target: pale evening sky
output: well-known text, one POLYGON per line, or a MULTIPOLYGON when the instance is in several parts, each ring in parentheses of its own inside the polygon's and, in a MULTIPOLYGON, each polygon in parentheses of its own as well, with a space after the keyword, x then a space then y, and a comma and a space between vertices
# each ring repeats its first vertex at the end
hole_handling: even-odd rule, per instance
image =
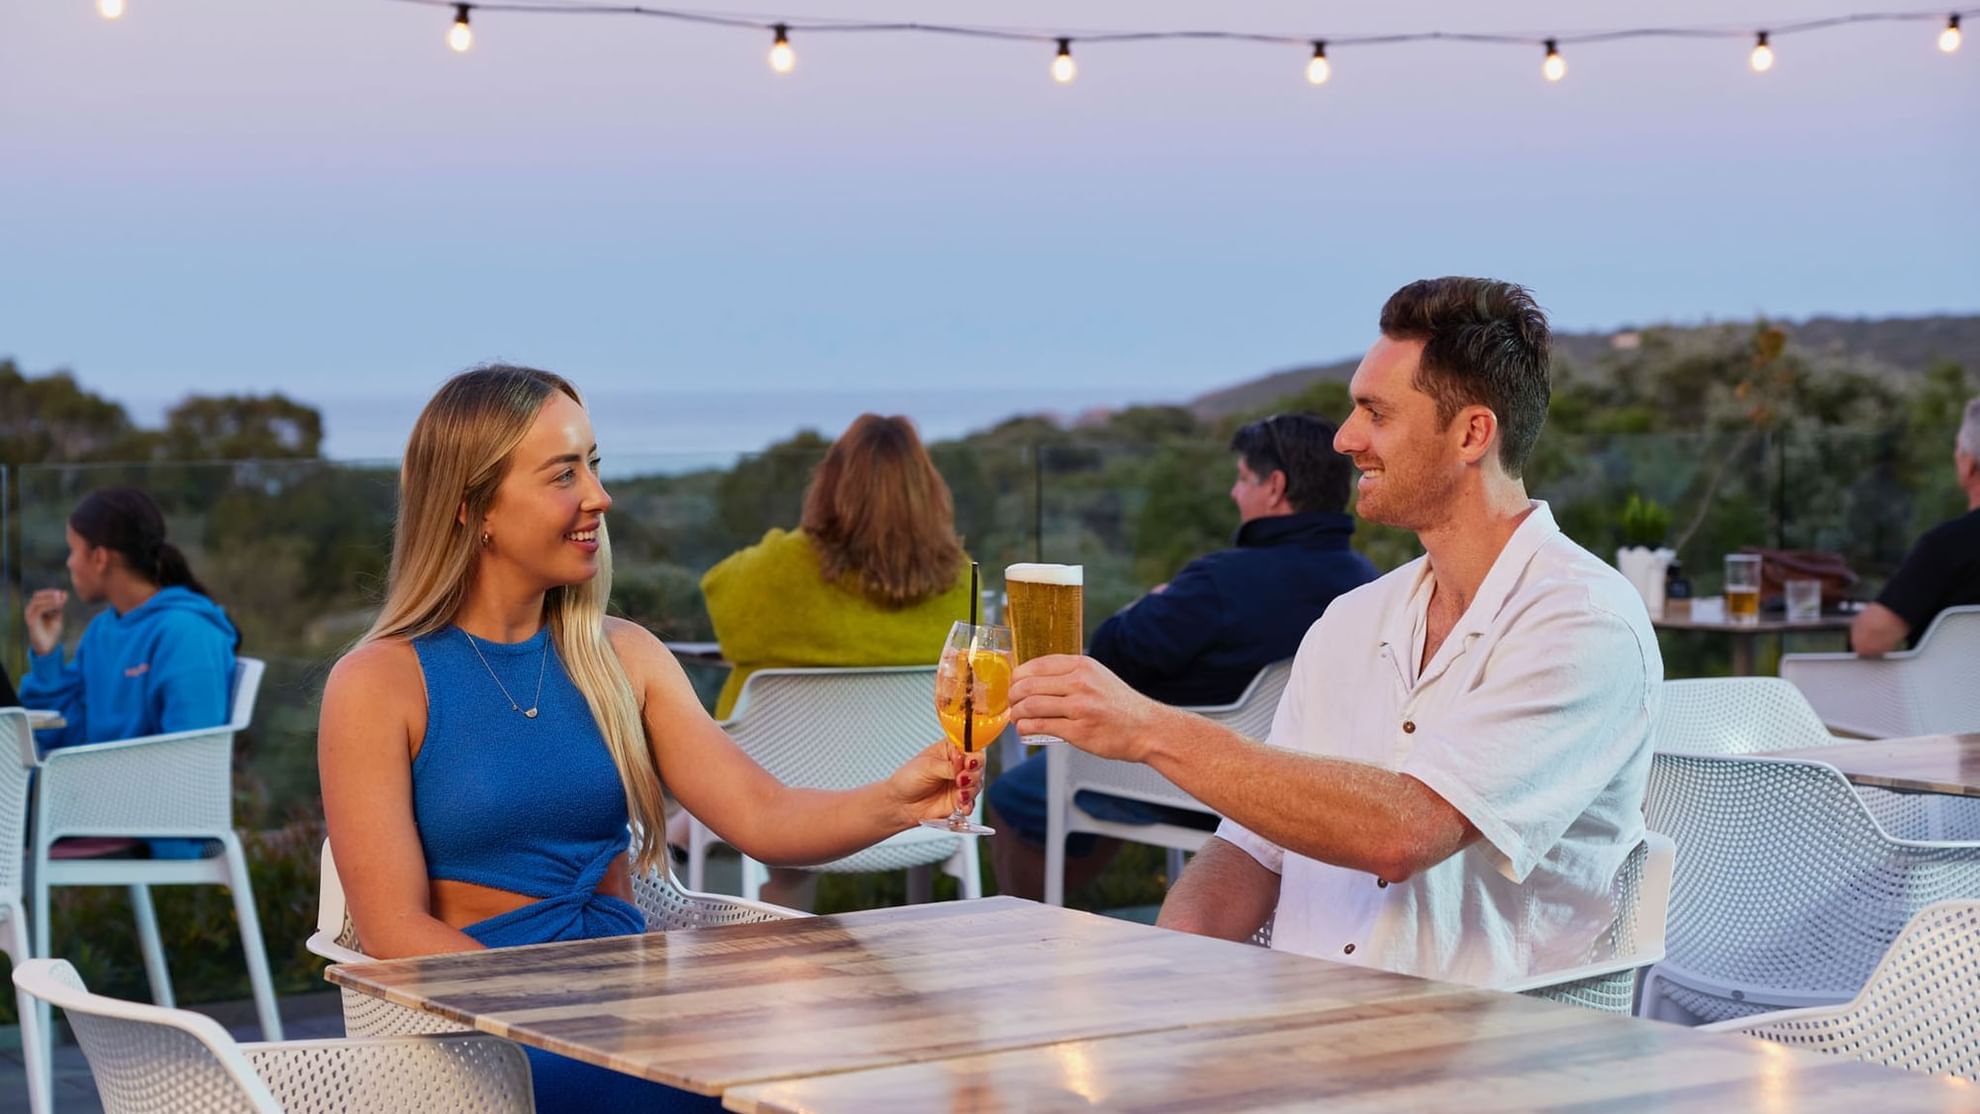
MULTIPOLYGON (((797 72, 779 79, 763 61, 769 36, 628 17, 477 13, 471 53, 446 50, 447 10, 376 0, 132 0, 121 22, 102 21, 90 0, 0 0, 0 351, 36 372, 71 366, 91 388, 138 401, 200 390, 283 390, 306 399, 421 396, 451 370, 494 356, 567 372, 595 392, 1007 389, 1012 396, 1175 399, 1291 364, 1349 356, 1367 345, 1381 298, 1404 280, 1435 273, 1486 273, 1528 283, 1562 328, 1773 314, 1891 315, 1979 309, 1980 41, 1943 56, 1931 24, 1872 25, 1780 39, 1773 73, 1749 73, 1746 41, 1649 41, 1569 48, 1567 81, 1543 82, 1538 49, 1449 44, 1335 48, 1333 81, 1309 88, 1300 47, 1183 43, 1078 47, 1079 80, 1061 88, 1047 78, 1050 47, 900 35, 796 37, 797 72)), ((1089 28, 1203 27, 1330 34, 1436 29, 1553 32, 1678 23, 1760 25, 1876 7, 1819 0, 1470 4, 1433 0, 1374 5, 840 1, 701 0, 708 10, 1089 28)))

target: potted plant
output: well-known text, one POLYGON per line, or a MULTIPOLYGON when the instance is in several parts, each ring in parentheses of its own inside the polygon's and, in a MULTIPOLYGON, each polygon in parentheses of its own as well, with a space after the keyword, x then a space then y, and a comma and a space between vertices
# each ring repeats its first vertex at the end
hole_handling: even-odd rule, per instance
POLYGON ((1664 544, 1671 525, 1671 514, 1662 505, 1633 491, 1623 507, 1618 519, 1620 542, 1615 564, 1638 590, 1652 616, 1660 616, 1664 610, 1666 573, 1676 553, 1664 544))

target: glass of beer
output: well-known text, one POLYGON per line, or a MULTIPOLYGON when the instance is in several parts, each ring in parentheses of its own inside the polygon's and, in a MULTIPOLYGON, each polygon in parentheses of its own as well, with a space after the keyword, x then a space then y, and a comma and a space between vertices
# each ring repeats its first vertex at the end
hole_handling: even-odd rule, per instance
POLYGON ((1724 589, 1727 621, 1734 625, 1757 625, 1759 618, 1759 603, 1761 583, 1761 556, 1753 554, 1732 554, 1726 556, 1724 589))
MULTIPOLYGON (((1080 655, 1083 651, 1083 565, 1021 563, 1008 566, 1005 572, 1006 616, 1015 640, 1016 660, 1021 663, 1052 654, 1080 655)), ((1021 742, 1031 745, 1064 742, 1053 735, 1022 736, 1021 742)))
MULTIPOLYGON (((949 743, 967 754, 980 753, 995 741, 1009 722, 1009 688, 1014 667, 1011 631, 1006 627, 970 624, 958 621, 951 627, 938 667, 934 693, 936 711, 949 743)), ((991 835, 995 829, 975 823, 957 806, 948 818, 921 820, 922 826, 958 834, 991 835)))

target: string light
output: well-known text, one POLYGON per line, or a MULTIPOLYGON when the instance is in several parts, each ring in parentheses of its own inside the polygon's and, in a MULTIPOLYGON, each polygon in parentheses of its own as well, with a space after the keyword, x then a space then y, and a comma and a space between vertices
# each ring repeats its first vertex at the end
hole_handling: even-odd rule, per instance
POLYGON ((1315 41, 1313 55, 1306 68, 1306 78, 1309 83, 1315 85, 1325 84, 1331 76, 1331 66, 1326 55, 1324 41, 1315 41))
POLYGON ((1750 55, 1749 62, 1751 69, 1756 73, 1764 73, 1770 70, 1774 63, 1774 53, 1770 45, 1768 32, 1760 31, 1757 35, 1756 43, 1750 55))
POLYGON ((773 45, 768 54, 768 61, 773 71, 779 74, 789 74, 795 67, 795 53, 788 40, 788 26, 782 23, 773 25, 774 38, 773 45))
POLYGON ((1960 15, 1953 14, 1948 17, 1947 27, 1939 34, 1937 41, 1939 50, 1948 54, 1956 52, 1960 47, 1962 40, 1962 33, 1960 29, 1960 15))
POLYGON ((1071 83, 1077 75, 1077 68, 1071 53, 1071 39, 1060 37, 1057 41, 1057 52, 1051 66, 1051 73, 1054 80, 1061 84, 1071 83))
POLYGON ((97 5, 98 12, 104 19, 113 21, 119 19, 125 14, 126 8, 125 0, 98 0, 97 5))
POLYGON ((1550 38, 1545 41, 1545 54, 1542 70, 1544 78, 1550 82, 1560 82, 1567 73, 1566 63, 1558 51, 1556 40, 1550 38))
POLYGON ((465 53, 471 48, 473 41, 473 33, 469 23, 470 4, 455 4, 455 18, 447 34, 447 43, 455 53, 465 53))

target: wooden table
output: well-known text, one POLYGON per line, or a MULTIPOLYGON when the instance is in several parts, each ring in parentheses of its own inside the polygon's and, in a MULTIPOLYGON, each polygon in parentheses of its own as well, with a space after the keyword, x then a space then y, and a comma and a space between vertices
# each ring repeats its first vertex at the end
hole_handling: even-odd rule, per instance
POLYGON ((1817 748, 1767 752, 1759 756, 1824 762, 1839 769, 1851 783, 1898 791, 1980 797, 1980 732, 1842 743, 1817 748))
POLYGON ((1002 896, 785 921, 331 967, 329 981, 560 1054, 710 1096, 747 1084, 994 1053, 1039 1046, 1450 994, 1458 989, 1445 984, 1172 932, 1002 896))
POLYGON ((30 729, 35 730, 60 728, 68 726, 66 721, 59 712, 50 710, 27 709, 27 716, 30 729))
POLYGON ((1755 673, 1756 645, 1759 636, 1832 631, 1847 631, 1854 619, 1854 615, 1838 612, 1825 612, 1818 620, 1795 622, 1764 617, 1754 624, 1735 624, 1723 619, 1698 620, 1687 617, 1653 617, 1653 626, 1660 630, 1709 632, 1725 634, 1731 636, 1732 668, 1734 676, 1751 676, 1755 673))
POLYGON ((746 1114, 851 1114, 887 1110, 988 1114, 1061 1111, 1246 1111, 1314 1109, 1328 1112, 1598 1110, 1838 1112, 1971 1110, 1980 1098, 1980 1087, 1963 1080, 1914 1075, 1729 1034, 1707 1033, 1489 991, 1460 991, 1255 1021, 1210 1025, 741 1087, 725 1094, 725 1107, 746 1114))

